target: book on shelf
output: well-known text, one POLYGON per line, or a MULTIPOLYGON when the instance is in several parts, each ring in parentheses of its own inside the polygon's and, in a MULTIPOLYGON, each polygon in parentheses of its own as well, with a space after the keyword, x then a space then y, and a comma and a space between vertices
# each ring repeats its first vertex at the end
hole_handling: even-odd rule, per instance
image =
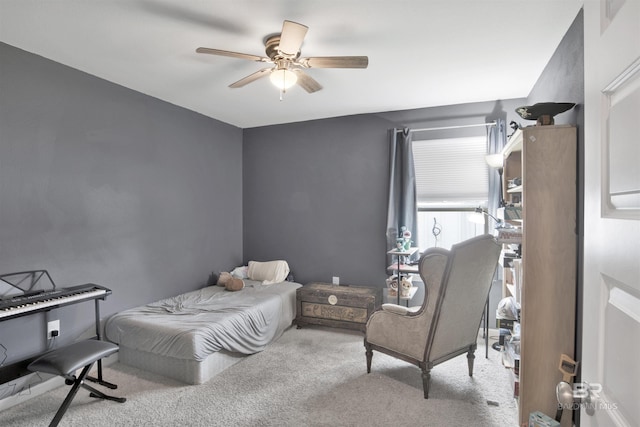
POLYGON ((515 297, 516 302, 519 304, 521 303, 521 298, 523 282, 523 276, 522 259, 518 258, 513 260, 513 281, 514 289, 515 293, 511 294, 515 297))
POLYGON ((522 227, 517 227, 515 228, 498 228, 498 235, 497 239, 498 243, 505 244, 510 244, 514 243, 521 244, 522 242, 522 227))

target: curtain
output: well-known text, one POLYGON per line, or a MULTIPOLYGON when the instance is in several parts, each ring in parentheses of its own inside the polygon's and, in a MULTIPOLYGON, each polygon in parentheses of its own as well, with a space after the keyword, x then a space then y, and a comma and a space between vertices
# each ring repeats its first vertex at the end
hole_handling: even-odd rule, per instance
POLYGON ((401 229, 404 225, 411 233, 413 242, 410 246, 418 246, 417 239, 417 217, 416 188, 412 146, 412 139, 410 129, 391 129, 389 133, 390 147, 389 180, 389 189, 387 223, 387 250, 394 248, 401 229))
MULTIPOLYGON (((487 139, 487 154, 491 154, 500 153, 506 144, 506 123, 504 119, 496 119, 496 125, 489 127, 487 139)), ((500 201, 500 183, 501 177, 496 169, 489 169, 489 176, 488 211, 491 215, 496 216, 500 201)))

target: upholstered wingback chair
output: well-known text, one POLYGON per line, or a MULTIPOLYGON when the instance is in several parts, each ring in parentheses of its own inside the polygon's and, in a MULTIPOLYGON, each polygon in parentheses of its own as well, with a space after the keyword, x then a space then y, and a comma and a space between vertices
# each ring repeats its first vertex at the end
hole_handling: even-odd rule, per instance
POLYGON ((425 251, 419 262, 419 273, 425 285, 425 296, 423 305, 409 308, 394 304, 383 304, 381 309, 373 313, 367 322, 365 340, 367 372, 371 372, 373 350, 393 356, 418 366, 422 371, 424 398, 428 398, 431 370, 435 365, 467 352, 469 376, 473 375, 474 352, 476 348, 480 323, 500 254, 500 247, 490 234, 475 237, 454 245, 450 250, 431 248, 425 251))

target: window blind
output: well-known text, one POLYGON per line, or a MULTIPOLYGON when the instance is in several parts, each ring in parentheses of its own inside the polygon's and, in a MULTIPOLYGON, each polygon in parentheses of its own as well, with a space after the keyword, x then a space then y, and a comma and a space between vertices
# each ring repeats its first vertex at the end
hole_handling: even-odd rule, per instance
POLYGON ((418 207, 435 206, 477 206, 484 203, 488 200, 488 166, 485 161, 486 151, 486 137, 466 137, 458 138, 439 139, 412 141, 413 149, 418 207))

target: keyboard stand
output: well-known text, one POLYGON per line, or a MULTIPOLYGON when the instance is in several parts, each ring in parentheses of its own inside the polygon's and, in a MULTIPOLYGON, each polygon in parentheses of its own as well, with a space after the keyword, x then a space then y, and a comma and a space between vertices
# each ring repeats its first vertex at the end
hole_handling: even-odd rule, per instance
MULTIPOLYGON (((103 380, 102 373, 102 358, 97 360, 97 377, 90 376, 86 376, 86 380, 91 381, 106 387, 110 389, 117 389, 117 385, 103 380)), ((99 300, 97 299, 94 301, 95 305, 95 316, 96 338, 97 340, 101 340, 100 323, 100 317, 99 300)))

